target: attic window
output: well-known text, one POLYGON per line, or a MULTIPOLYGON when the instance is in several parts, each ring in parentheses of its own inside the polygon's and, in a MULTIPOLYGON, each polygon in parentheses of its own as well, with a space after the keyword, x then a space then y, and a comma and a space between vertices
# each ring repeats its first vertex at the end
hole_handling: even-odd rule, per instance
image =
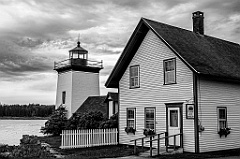
POLYGON ((175 84, 176 82, 176 59, 174 58, 172 59, 168 59, 163 61, 164 65, 164 84, 175 84))
POLYGON ((130 66, 130 88, 136 88, 140 87, 139 72, 139 67, 140 69, 139 65, 135 65, 137 66, 130 66))

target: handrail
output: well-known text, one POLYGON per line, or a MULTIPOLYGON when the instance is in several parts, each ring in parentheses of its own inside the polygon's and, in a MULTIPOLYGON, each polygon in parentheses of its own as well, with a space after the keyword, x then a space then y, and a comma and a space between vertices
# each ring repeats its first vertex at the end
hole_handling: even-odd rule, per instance
POLYGON ((160 138, 147 141, 145 142, 155 141, 159 140, 173 137, 181 135, 184 135, 181 133, 177 134, 175 134, 173 135, 167 136, 160 138))
MULTIPOLYGON (((144 137, 131 140, 130 141, 130 142, 134 141, 134 152, 136 155, 136 150, 137 140, 140 140, 141 138, 142 142, 142 150, 144 147, 144 139, 146 138, 150 138, 151 141, 152 137, 157 136, 158 136, 159 139, 160 135, 167 133, 165 132, 161 132, 161 133, 149 136, 144 137)), ((152 141, 150 144, 150 156, 152 156, 152 141)))
POLYGON ((56 62, 54 62, 54 69, 58 69, 64 67, 73 65, 80 66, 95 67, 103 68, 103 62, 101 61, 95 61, 86 59, 76 58, 70 58, 62 61, 56 62), (76 61, 77 63, 76 62, 75 64, 75 60, 79 60, 77 59, 81 59, 81 61, 76 61))
MULTIPOLYGON (((149 138, 150 136, 146 136, 145 137, 134 139, 129 141, 131 142, 135 141, 136 139, 136 141, 142 139, 149 138)), ((165 134, 165 132, 163 132, 158 134, 152 135, 151 134, 151 138, 152 137, 159 135, 165 134)))

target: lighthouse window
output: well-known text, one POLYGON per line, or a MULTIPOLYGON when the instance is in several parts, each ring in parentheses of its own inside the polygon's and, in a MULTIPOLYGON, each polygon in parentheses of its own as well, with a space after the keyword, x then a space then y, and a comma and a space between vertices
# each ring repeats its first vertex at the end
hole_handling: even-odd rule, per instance
POLYGON ((139 65, 135 65, 137 66, 131 66, 130 69, 130 88, 135 88, 140 87, 139 72, 139 65))
POLYGON ((62 104, 65 104, 66 102, 66 91, 63 91, 62 94, 62 104))

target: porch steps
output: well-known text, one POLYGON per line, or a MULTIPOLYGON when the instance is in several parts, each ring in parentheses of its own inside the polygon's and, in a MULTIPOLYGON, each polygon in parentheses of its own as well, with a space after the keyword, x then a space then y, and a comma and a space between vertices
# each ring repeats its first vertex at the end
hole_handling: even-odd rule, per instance
MULTIPOLYGON (((183 148, 179 148, 175 150, 173 149, 168 149, 168 152, 166 152, 166 147, 161 147, 160 150, 160 155, 170 155, 179 153, 183 153, 183 148)), ((139 154, 139 156, 144 157, 150 157, 150 150, 143 152, 139 154)), ((157 149, 152 149, 152 157, 155 156, 157 156, 157 149)))

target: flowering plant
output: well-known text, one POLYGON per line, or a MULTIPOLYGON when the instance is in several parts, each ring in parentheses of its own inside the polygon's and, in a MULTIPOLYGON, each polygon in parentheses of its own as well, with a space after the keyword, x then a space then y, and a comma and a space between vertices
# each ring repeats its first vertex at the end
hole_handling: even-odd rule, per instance
POLYGON ((226 138, 229 133, 230 135, 230 132, 231 128, 220 128, 220 131, 219 129, 218 133, 220 136, 221 137, 223 135, 225 135, 226 138))
POLYGON ((135 136, 136 129, 135 129, 132 127, 125 127, 125 132, 128 133, 133 133, 135 136))
POLYGON ((156 134, 154 130, 155 129, 151 129, 147 128, 148 129, 143 129, 143 134, 146 136, 155 135, 156 134))

